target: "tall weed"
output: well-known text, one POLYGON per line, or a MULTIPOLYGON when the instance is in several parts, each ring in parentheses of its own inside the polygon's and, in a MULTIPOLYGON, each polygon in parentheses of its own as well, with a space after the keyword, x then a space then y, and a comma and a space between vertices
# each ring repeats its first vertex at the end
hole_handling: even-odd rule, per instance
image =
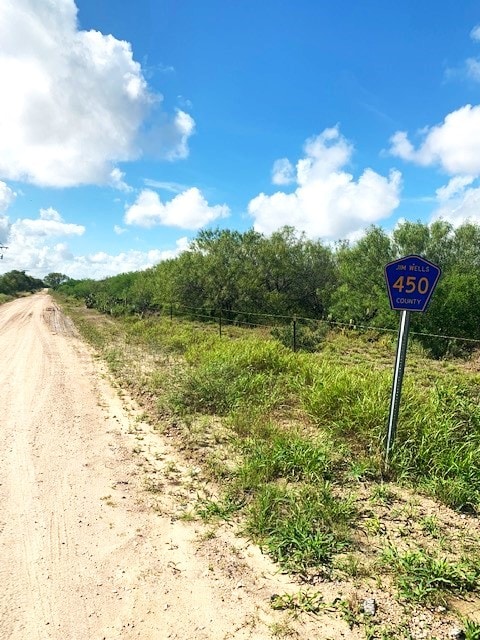
POLYGON ((454 379, 440 382, 410 396, 410 400, 399 426, 397 441, 393 456, 393 462, 398 474, 415 479, 418 484, 450 506, 463 510, 476 511, 480 504, 480 400, 477 389, 464 381, 454 379))
MULTIPOLYGON (((398 425, 391 464, 391 473, 398 479, 410 482, 424 489, 454 508, 476 512, 480 504, 480 397, 476 383, 470 383, 456 374, 441 378, 434 375, 432 380, 418 374, 405 376, 398 425)), ((326 429, 341 442, 348 442, 356 458, 356 462, 377 460, 377 472, 381 471, 391 386, 391 373, 360 366, 341 367, 327 360, 315 364, 313 360, 304 360, 303 371, 296 384, 304 409, 321 429, 326 429)))
POLYGON ((296 388, 304 409, 319 427, 329 429, 332 434, 342 440, 346 439, 355 443, 355 448, 363 451, 378 452, 381 446, 381 440, 387 419, 390 382, 386 373, 359 366, 348 367, 336 365, 327 359, 315 362, 313 358, 309 360, 304 358, 303 370, 296 380, 296 388))

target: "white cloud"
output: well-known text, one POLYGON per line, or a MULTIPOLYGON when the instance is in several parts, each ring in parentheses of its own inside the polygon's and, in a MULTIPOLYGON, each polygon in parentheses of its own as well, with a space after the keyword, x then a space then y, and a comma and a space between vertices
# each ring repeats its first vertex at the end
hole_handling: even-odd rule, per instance
POLYGON ((170 128, 172 130, 170 135, 172 143, 167 149, 166 158, 172 160, 183 159, 187 157, 189 153, 188 144, 189 137, 193 134, 195 127, 195 122, 189 114, 179 109, 177 109, 175 118, 170 128))
POLYGON ((295 170, 293 166, 290 161, 286 158, 282 158, 275 161, 272 170, 272 180, 273 184, 280 185, 286 185, 295 182, 295 170))
POLYGON ((118 225, 114 225, 114 231, 117 235, 121 235, 127 232, 127 229, 124 228, 118 225))
POLYGON ((161 123, 147 130, 142 141, 142 147, 147 154, 156 158, 171 161, 180 160, 185 158, 189 155, 188 141, 195 129, 195 122, 189 114, 177 108, 174 119, 164 116, 161 123))
POLYGON ((480 25, 477 25, 471 30, 470 35, 471 39, 475 41, 480 42, 480 25))
POLYGON ((126 272, 143 270, 153 266, 164 260, 174 258, 187 249, 189 244, 187 238, 183 237, 176 241, 175 248, 166 250, 154 249, 146 252, 130 250, 116 254, 109 254, 105 252, 99 252, 84 256, 72 256, 68 259, 63 261, 60 259, 56 266, 51 263, 41 271, 43 275, 53 271, 59 271, 75 278, 83 278, 88 277, 99 279, 126 272))
POLYGON ((255 230, 268 234, 284 225, 291 225, 306 232, 310 237, 319 237, 337 239, 356 232, 367 225, 388 217, 399 204, 399 195, 401 184, 401 174, 397 171, 391 171, 388 177, 381 176, 368 167, 356 181, 343 167, 350 161, 353 150, 352 145, 341 135, 338 126, 326 130, 318 136, 307 141, 304 150, 306 155, 298 161, 296 167, 296 179, 297 187, 294 193, 277 192, 270 196, 263 193, 249 202, 248 210, 255 220, 255 230))
MULTIPOLYGON (((480 58, 476 57, 469 57, 458 67, 452 67, 454 68, 447 67, 445 74, 447 79, 457 78, 462 79, 466 78, 475 82, 480 82, 480 58)), ((480 25, 477 25, 471 30, 470 35, 471 39, 476 43, 480 42, 480 25)))
POLYGON ((470 185, 474 180, 474 176, 455 176, 444 186, 436 190, 436 194, 438 202, 445 202, 450 200, 454 197, 459 195, 463 193, 466 187, 470 185))
POLYGON ((40 217, 37 219, 30 219, 26 218, 20 219, 11 224, 10 231, 10 243, 14 244, 23 242, 30 238, 35 242, 40 238, 44 237, 77 236, 83 235, 85 231, 85 227, 77 224, 65 223, 58 212, 52 208, 40 210, 40 217))
POLYGON ((109 254, 105 252, 100 252, 83 256, 73 255, 67 244, 62 243, 37 247, 27 246, 20 252, 11 247, 0 265, 0 270, 4 273, 13 269, 26 270, 31 276, 42 277, 51 272, 60 272, 77 279, 90 278, 99 279, 125 272, 142 270, 153 266, 164 260, 178 255, 183 249, 179 247, 171 250, 151 250, 146 252, 130 250, 117 254, 109 254))
POLYGON ((145 185, 154 188, 161 189, 177 194, 187 190, 188 188, 186 185, 179 183, 171 181, 160 181, 147 178, 143 180, 145 185))
MULTIPOLYGON (((72 257, 66 244, 62 242, 51 244, 52 239, 73 236, 81 236, 85 230, 84 226, 64 222, 59 213, 52 208, 40 210, 39 218, 34 219, 22 218, 10 223, 8 216, 0 216, 0 242, 8 245, 9 249, 8 254, 2 262, 2 271, 9 271, 13 269, 28 270, 37 275, 44 270, 48 264, 53 265, 70 260, 72 257)), ((48 271, 59 270, 53 268, 48 271)))
MULTIPOLYGON (((137 138, 150 110, 161 102, 161 96, 154 96, 149 90, 140 65, 134 60, 130 43, 99 32, 78 30, 76 17, 77 9, 73 0, 0 0, 0 84, 3 93, 0 102, 0 177, 25 181, 41 186, 64 187, 85 184, 109 184, 116 163, 136 159, 141 152, 137 138)), ((155 139, 164 157, 171 159, 182 158, 188 154, 188 138, 195 125, 189 114, 178 111, 173 118, 163 115, 163 131, 155 139)))
POLYGON ((6 211, 15 199, 17 194, 4 182, 0 181, 0 212, 6 211))
POLYGON ((436 190, 437 206, 431 217, 432 220, 443 219, 457 226, 469 221, 480 224, 480 187, 476 186, 469 186, 474 183, 474 178, 470 176, 456 176, 450 180, 448 184, 436 190))
POLYGON ((20 219, 11 223, 7 216, 0 216, 0 243, 8 243, 9 249, 0 265, 0 274, 14 269, 23 270, 36 277, 42 277, 51 272, 61 272, 75 278, 101 278, 127 271, 134 271, 150 267, 165 259, 173 258, 188 248, 188 239, 184 237, 178 239, 174 248, 165 250, 151 250, 146 252, 130 250, 115 255, 104 252, 98 252, 83 256, 73 254, 64 238, 73 235, 80 235, 84 230, 83 226, 64 223, 59 213, 53 209, 41 210, 39 219, 20 219))
POLYGON ((305 182, 317 177, 322 178, 338 171, 342 168, 350 161, 353 151, 353 147, 340 133, 338 125, 336 127, 325 129, 320 135, 308 139, 304 148, 307 157, 299 160, 297 164, 297 177, 299 184, 304 184, 305 182))
POLYGON ((397 132, 391 139, 391 145, 390 152, 394 155, 408 161, 424 166, 440 165, 446 172, 452 175, 459 174, 480 175, 480 105, 474 106, 467 105, 447 115, 442 124, 426 129, 423 133, 424 140, 417 149, 411 143, 406 132, 397 132))
POLYGON ((133 188, 124 181, 125 173, 121 171, 117 166, 111 171, 110 176, 110 182, 111 186, 117 189, 126 193, 132 192, 133 188))
POLYGON ((0 245, 5 245, 7 242, 10 229, 10 222, 8 216, 2 215, 0 215, 0 245))
MULTIPOLYGON (((11 222, 7 216, 0 217, 0 236, 2 241, 8 244, 9 250, 2 263, 2 271, 9 271, 13 269, 27 270, 37 275, 45 269, 47 265, 54 265, 67 261, 72 258, 67 246, 63 241, 55 242, 55 238, 64 238, 70 236, 81 236, 85 230, 84 226, 64 222, 60 214, 54 208, 40 209, 39 217, 35 219, 21 218, 11 222)), ((53 268, 49 271, 59 270, 53 268)))
POLYGON ((191 188, 176 196, 167 203, 163 203, 157 193, 149 189, 142 190, 135 203, 127 209, 124 219, 126 224, 148 228, 158 225, 178 227, 185 229, 198 229, 217 219, 228 216, 229 210, 226 205, 218 205, 210 206, 198 188, 191 188))
POLYGON ((171 65, 166 65, 161 63, 157 65, 156 69, 161 73, 171 73, 175 72, 175 68, 171 65))
POLYGON ((480 61, 476 58, 468 58, 465 62, 465 68, 467 77, 477 82, 480 81, 480 61))
POLYGON ((414 147, 408 138, 407 132, 402 131, 398 131, 390 138, 391 146, 389 152, 393 155, 409 161, 414 161, 416 152, 414 147))
MULTIPOLYGON (((477 57, 469 57, 462 62, 460 66, 454 67, 447 67, 445 71, 445 76, 447 80, 456 79, 464 80, 466 78, 475 82, 480 82, 480 59, 477 57)), ((471 39, 475 42, 480 42, 480 25, 477 25, 471 30, 470 35, 471 39)))

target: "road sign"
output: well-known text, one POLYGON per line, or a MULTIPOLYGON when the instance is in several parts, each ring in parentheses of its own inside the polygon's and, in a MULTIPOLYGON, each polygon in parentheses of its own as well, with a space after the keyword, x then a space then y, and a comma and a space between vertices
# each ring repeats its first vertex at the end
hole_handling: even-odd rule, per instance
POLYGON ((440 268, 427 260, 417 255, 410 255, 385 265, 385 274, 391 309, 396 310, 415 311, 424 312, 427 306, 441 273, 440 268))
POLYGON ((402 385, 406 359, 410 321, 410 311, 425 311, 441 273, 440 268, 427 260, 417 255, 410 255, 385 265, 385 275, 391 308, 401 311, 400 323, 390 404, 389 417, 386 444, 385 469, 388 470, 389 458, 395 435, 400 405, 402 385))

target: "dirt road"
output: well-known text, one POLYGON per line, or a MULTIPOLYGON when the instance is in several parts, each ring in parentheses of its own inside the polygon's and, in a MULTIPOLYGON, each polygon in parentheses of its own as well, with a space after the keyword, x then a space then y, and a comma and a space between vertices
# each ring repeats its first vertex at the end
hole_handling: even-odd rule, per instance
MULTIPOLYGON (((182 521, 171 516, 176 497, 175 488, 162 475, 162 469, 172 468, 175 452, 152 431, 127 411, 89 351, 46 293, 18 300, 0 307, 0 390, 0 638, 11 640, 115 640, 119 638, 184 639, 271 638, 286 622, 269 608, 269 595, 289 588, 288 578, 279 574, 259 552, 232 536, 208 536, 200 523, 182 521), (155 477, 162 494, 156 512, 145 501, 145 479, 155 477)), ((344 637, 340 630, 333 637, 344 637)))

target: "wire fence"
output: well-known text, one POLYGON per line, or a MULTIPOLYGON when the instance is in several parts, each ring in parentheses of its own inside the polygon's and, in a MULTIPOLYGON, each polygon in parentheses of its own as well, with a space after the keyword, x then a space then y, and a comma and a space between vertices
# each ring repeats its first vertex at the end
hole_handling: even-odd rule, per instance
MULTIPOLYGON (((345 332, 370 332, 375 335, 382 334, 397 334, 398 329, 394 328, 361 324, 353 322, 342 322, 327 318, 316 318, 297 315, 271 314, 232 309, 207 309, 203 307, 195 307, 174 303, 161 304, 163 312, 168 312, 172 321, 174 317, 193 318, 218 325, 219 336, 223 335, 226 326, 235 326, 249 328, 263 328, 282 333, 283 341, 289 343, 292 349, 296 351, 304 346, 306 332, 308 333, 312 344, 321 339, 321 333, 333 329, 345 332)), ((476 345, 480 346, 480 339, 418 331, 410 331, 410 336, 426 339, 448 341, 453 344, 467 345, 471 350, 476 345)))

